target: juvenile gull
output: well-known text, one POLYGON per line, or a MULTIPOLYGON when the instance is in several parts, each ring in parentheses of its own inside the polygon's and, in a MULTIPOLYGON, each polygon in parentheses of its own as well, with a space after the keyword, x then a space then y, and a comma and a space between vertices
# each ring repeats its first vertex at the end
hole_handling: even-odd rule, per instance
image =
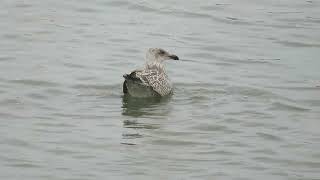
POLYGON ((143 97, 162 96, 166 96, 172 92, 172 85, 166 73, 164 66, 163 61, 171 59, 174 60, 179 60, 178 56, 171 54, 164 50, 160 48, 150 48, 146 54, 146 59, 147 61, 143 69, 134 70, 129 74, 122 75, 125 79, 123 86, 123 94, 129 94, 135 97, 143 97))

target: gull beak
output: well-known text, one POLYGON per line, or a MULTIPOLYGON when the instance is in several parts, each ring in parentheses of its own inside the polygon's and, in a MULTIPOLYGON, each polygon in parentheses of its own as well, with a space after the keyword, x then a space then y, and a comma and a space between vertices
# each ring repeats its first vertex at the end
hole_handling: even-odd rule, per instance
POLYGON ((179 60, 179 57, 175 55, 172 54, 172 55, 167 56, 171 59, 175 60, 179 60))

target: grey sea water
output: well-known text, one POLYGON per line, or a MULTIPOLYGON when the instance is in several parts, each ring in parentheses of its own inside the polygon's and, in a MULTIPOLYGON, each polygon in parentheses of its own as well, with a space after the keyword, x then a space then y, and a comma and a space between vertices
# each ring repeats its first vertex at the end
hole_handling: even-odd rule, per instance
POLYGON ((320 36, 320 2, 316 0, 261 0, 257 1, 249 0, 158 1, 152 0, 129 1, 123 0, 69 0, 42 1, 2 0, 0 10, 0 179, 12 180, 31 179, 61 180, 116 179, 260 179, 312 180, 320 179, 320 36), (167 70, 175 87, 173 97, 143 100, 124 97, 121 91, 124 74, 143 65, 145 50, 150 47, 161 47, 179 56, 182 61, 166 62, 167 70))

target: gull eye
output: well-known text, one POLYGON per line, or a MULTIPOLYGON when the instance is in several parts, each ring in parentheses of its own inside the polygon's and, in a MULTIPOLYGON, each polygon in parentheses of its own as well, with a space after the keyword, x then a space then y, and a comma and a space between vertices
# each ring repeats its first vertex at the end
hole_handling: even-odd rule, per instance
POLYGON ((161 49, 160 48, 159 53, 160 55, 164 55, 165 53, 165 51, 161 49))

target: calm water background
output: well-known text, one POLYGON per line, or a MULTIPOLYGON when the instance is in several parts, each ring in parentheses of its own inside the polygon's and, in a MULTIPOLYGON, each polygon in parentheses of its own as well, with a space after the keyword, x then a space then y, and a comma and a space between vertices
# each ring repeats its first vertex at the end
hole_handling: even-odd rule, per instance
POLYGON ((3 0, 0 9, 0 179, 54 179, 247 179, 320 179, 320 24, 320 2, 315 0, 274 0, 180 1, 125 1, 43 0, 39 1, 3 0), (121 90, 123 74, 143 65, 145 50, 150 47, 161 47, 179 56, 183 61, 167 63, 167 71, 175 86, 174 96, 164 99, 139 100, 123 97, 121 90))

